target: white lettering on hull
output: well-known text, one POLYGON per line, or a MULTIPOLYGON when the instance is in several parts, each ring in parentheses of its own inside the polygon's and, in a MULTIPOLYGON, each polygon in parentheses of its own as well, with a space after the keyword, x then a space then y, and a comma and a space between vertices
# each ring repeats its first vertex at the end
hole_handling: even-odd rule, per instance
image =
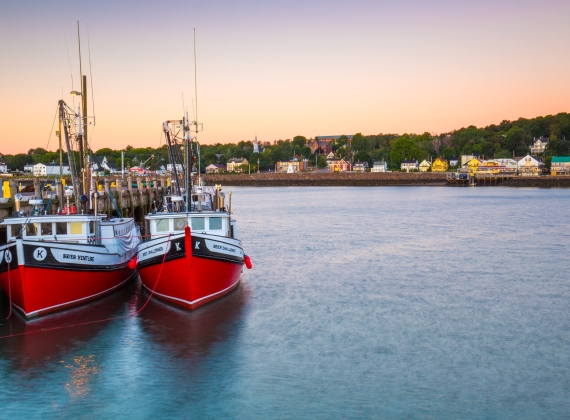
POLYGON ((236 246, 224 243, 213 241, 206 239, 205 244, 209 251, 222 254, 229 255, 240 258, 243 258, 243 253, 242 249, 236 246))
POLYGON ((169 251, 170 247, 170 242, 165 242, 167 243, 162 243, 145 249, 141 249, 138 253, 137 257, 139 261, 143 261, 156 256, 162 256, 169 251))

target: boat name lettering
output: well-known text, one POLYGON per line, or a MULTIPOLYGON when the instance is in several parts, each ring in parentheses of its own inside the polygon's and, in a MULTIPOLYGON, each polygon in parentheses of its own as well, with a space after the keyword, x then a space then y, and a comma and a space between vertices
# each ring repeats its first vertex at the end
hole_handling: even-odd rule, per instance
POLYGON ((217 249, 234 253, 236 252, 235 248, 232 248, 221 245, 215 244, 214 243, 213 248, 217 249))
POLYGON ((89 256, 72 254, 63 254, 63 259, 67 259, 83 261, 94 262, 94 258, 93 256, 89 256))
POLYGON ((148 255, 151 255, 164 250, 163 246, 158 248, 156 248, 143 252, 141 256, 142 257, 144 257, 148 255))

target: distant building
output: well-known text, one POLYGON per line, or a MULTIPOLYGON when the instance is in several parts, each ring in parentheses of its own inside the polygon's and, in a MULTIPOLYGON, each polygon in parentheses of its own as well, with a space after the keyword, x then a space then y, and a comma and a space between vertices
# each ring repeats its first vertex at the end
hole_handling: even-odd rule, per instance
POLYGON ((455 167, 457 166, 459 162, 459 158, 457 157, 452 157, 450 158, 449 159, 449 166, 451 167, 455 167))
POLYGON ((34 164, 26 164, 24 167, 23 171, 26 172, 28 172, 33 173, 34 171, 34 164))
POLYGON ((540 161, 535 157, 530 155, 527 155, 518 161, 518 169, 519 175, 524 176, 537 176, 541 174, 544 163, 540 161))
POLYGON ((91 170, 92 174, 103 174, 105 171, 114 172, 117 170, 114 164, 107 160, 107 159, 104 155, 103 157, 97 156, 90 157, 91 161, 91 170))
POLYGON ((322 140, 318 139, 320 140, 313 140, 313 141, 309 143, 309 147, 311 150, 311 154, 324 154, 329 155, 332 151, 332 146, 331 141, 322 140))
POLYGON ((206 168, 205 167, 207 173, 217 173, 221 172, 226 171, 226 166, 222 164, 216 163, 208 165, 206 168))
POLYGON ((386 162, 382 160, 383 161, 377 161, 373 162, 373 166, 371 172, 386 172, 388 171, 388 167, 386 162))
POLYGON ((419 170, 422 172, 428 172, 431 167, 431 162, 427 161, 425 158, 419 165, 419 170))
POLYGON ((364 172, 368 171, 369 167, 368 162, 364 161, 363 162, 359 161, 360 162, 355 162, 353 166, 353 171, 358 172, 364 172))
POLYGON ((257 136, 255 136, 255 139, 253 143, 253 153, 260 153, 259 144, 257 138, 257 136))
POLYGON ((480 160, 480 155, 461 155, 461 165, 462 167, 466 166, 467 163, 473 159, 477 159, 480 160))
MULTIPOLYGON (((167 164, 166 167, 166 171, 173 173, 174 168, 172 164, 167 164)), ((176 169, 180 174, 183 170, 183 168, 182 164, 176 164, 176 169)))
POLYGON ((248 159, 244 158, 232 158, 227 161, 227 171, 232 172, 242 172, 242 165, 249 165, 248 159))
POLYGON ((294 173, 299 172, 306 171, 308 166, 308 162, 306 159, 300 161, 296 158, 289 161, 277 162, 276 168, 276 172, 281 173, 294 173))
POLYGON ((6 174, 8 171, 6 163, 2 162, 0 162, 0 173, 2 173, 6 174))
POLYGON ((553 156, 551 162, 551 175, 570 175, 570 156, 553 156))
POLYGON ((408 172, 412 170, 417 170, 418 168, 418 161, 416 160, 403 160, 401 163, 401 170, 408 172))
MULTIPOLYGON (((37 163, 39 164, 33 165, 33 176, 51 176, 60 174, 60 165, 46 165, 42 163, 37 163)), ((62 166, 62 175, 70 175, 69 166, 62 166)))
POLYGON ((347 162, 343 159, 333 158, 335 159, 327 159, 327 164, 330 172, 343 172, 350 171, 351 167, 350 163, 347 162))
POLYGON ((432 172, 446 172, 448 169, 448 161, 440 158, 436 158, 433 163, 432 166, 432 172))
POLYGON ((541 137, 539 138, 535 138, 533 139, 533 143, 530 147, 530 149, 531 153, 535 155, 538 154, 542 154, 544 151, 549 142, 549 138, 545 137, 541 137))
POLYGON ((473 156, 473 158, 469 160, 469 161, 462 165, 467 167, 471 174, 475 174, 476 171, 477 173, 477 169, 484 163, 479 159, 473 156))

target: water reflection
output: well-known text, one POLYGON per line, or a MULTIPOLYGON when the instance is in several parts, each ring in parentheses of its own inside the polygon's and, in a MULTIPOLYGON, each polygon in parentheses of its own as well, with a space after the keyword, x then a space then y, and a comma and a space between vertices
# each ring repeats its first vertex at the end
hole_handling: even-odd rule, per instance
MULTIPOLYGON (((5 319, 9 313, 9 303, 6 297, 2 295, 2 303, 0 313, 0 336, 17 335, 12 337, 0 339, 0 358, 11 361, 14 368, 24 370, 40 367, 50 363, 64 363, 63 359, 65 355, 79 348, 108 326, 109 322, 89 323, 94 321, 118 317, 126 314, 136 297, 134 293, 136 285, 132 282, 127 286, 104 298, 94 301, 82 306, 30 320, 26 320, 14 310, 9 319, 5 319), (77 324, 85 324, 68 328, 60 328, 77 324)), ((69 366, 76 365, 75 361, 71 361, 69 366)))
MULTIPOLYGON (((194 311, 185 310, 168 303, 153 298, 139 315, 140 324, 143 332, 149 335, 151 339, 160 345, 169 355, 180 358, 189 358, 206 355, 214 344, 225 341, 235 332, 250 296, 249 286, 242 281, 236 290, 218 300, 207 304, 194 311)), ((144 302, 148 294, 144 292, 145 299, 140 299, 144 302)))

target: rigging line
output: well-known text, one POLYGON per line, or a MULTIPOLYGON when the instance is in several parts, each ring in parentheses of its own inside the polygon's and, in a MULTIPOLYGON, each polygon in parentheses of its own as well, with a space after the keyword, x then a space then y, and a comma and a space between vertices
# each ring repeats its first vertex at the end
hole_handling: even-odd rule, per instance
MULTIPOLYGON (((68 45, 67 40, 65 34, 64 35, 65 40, 68 59, 70 69, 71 81, 72 87, 72 91, 76 89, 74 89, 73 75, 70 57, 68 45)), ((74 96, 72 98, 73 102, 73 106, 75 109, 75 98, 74 96)), ((63 88, 62 90, 62 100, 63 98, 63 88)))
POLYGON ((53 131, 54 125, 55 125, 55 121, 57 117, 59 109, 58 108, 60 107, 56 107, 56 111, 50 132, 50 133, 46 147, 46 151, 47 149, 48 151, 49 145, 53 131))
MULTIPOLYGON (((96 123, 95 113, 94 100, 94 93, 92 79, 92 70, 90 52, 90 42, 88 24, 87 25, 88 46, 89 67, 90 75, 91 95, 92 100, 93 116, 93 127, 95 127, 96 123)), ((95 128, 90 132, 93 133, 94 129, 95 128)), ((94 134, 91 134, 91 138, 92 136, 94 134)))

